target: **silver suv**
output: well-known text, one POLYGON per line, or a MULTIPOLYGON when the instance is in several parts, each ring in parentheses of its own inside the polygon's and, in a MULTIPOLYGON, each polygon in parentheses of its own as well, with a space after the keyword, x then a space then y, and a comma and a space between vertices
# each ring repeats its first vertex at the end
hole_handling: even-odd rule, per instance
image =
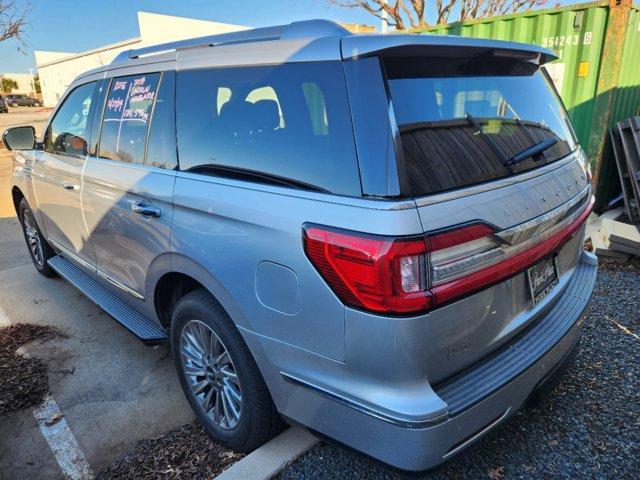
POLYGON ((284 421, 300 424, 404 470, 424 470, 452 457, 511 416, 576 351, 583 317, 596 278, 596 259, 582 249, 584 226, 593 204, 588 163, 576 140, 564 109, 542 65, 556 57, 548 50, 529 45, 455 37, 404 35, 352 35, 332 22, 312 21, 190 40, 125 52, 107 66, 83 74, 74 81, 48 121, 42 141, 36 141, 31 127, 14 128, 3 134, 7 147, 15 151, 12 195, 35 266, 44 276, 61 275, 145 342, 170 341, 182 387, 199 420, 216 440, 239 451, 251 451, 277 433, 284 421))

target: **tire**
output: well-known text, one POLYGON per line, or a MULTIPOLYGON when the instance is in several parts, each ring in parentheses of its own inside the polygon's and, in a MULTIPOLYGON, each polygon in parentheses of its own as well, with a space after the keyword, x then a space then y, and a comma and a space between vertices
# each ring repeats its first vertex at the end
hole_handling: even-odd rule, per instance
POLYGON ((222 307, 208 291, 201 289, 189 293, 180 300, 173 311, 171 325, 171 344, 175 365, 184 393, 199 421, 214 440, 238 452, 248 453, 272 438, 282 429, 282 422, 254 359, 236 327, 222 307), (210 345, 207 352, 202 344, 210 345))
POLYGON ((37 271, 41 274, 47 277, 53 277, 57 274, 46 262, 56 254, 51 248, 42 234, 39 229, 32 211, 24 198, 20 201, 19 212, 19 218, 22 228, 26 244, 33 263, 37 271))
POLYGON ((10 104, 12 105, 10 106, 14 107, 18 107, 18 103, 16 102, 14 102, 10 104))
POLYGON ((41 106, 40 102, 36 101, 34 101, 32 106, 35 107, 39 107, 41 106))

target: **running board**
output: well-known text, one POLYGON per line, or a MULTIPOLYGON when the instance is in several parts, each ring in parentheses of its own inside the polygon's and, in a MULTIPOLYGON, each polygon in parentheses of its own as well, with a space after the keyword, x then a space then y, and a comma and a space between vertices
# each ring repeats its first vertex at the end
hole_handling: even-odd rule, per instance
POLYGON ((62 277, 81 291, 87 297, 144 342, 158 343, 168 338, 166 332, 152 321, 140 314, 84 272, 62 256, 58 255, 48 260, 48 264, 62 277))

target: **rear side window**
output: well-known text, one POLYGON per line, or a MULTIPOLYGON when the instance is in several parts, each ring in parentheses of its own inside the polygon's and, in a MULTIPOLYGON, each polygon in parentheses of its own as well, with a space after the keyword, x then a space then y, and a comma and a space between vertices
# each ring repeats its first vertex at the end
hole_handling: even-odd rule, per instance
POLYGON ((160 79, 160 73, 145 74, 115 78, 111 81, 104 111, 99 152, 99 157, 131 163, 143 163, 148 129, 160 79))
POLYGON ((175 129, 175 110, 174 106, 175 94, 175 72, 164 72, 161 78, 158 93, 153 111, 147 145, 147 150, 145 164, 158 168, 169 169, 175 169, 177 165, 176 134, 175 129))
POLYGON ((178 72, 176 99, 176 114, 180 168, 185 171, 352 196, 361 196, 361 190, 343 70, 340 62, 316 62, 273 66, 209 69, 178 72))
POLYGON ((418 196, 463 187, 520 173, 560 159, 576 149, 577 144, 565 111, 548 80, 536 67, 517 63, 466 60, 421 58, 417 59, 388 59, 384 64, 401 139, 403 156, 399 163, 402 193, 407 196, 418 196))
POLYGON ((45 150, 51 153, 56 153, 79 156, 84 156, 87 152, 87 141, 88 135, 87 124, 92 98, 96 84, 93 82, 76 88, 65 98, 64 102, 58 110, 49 126, 45 136, 45 150))

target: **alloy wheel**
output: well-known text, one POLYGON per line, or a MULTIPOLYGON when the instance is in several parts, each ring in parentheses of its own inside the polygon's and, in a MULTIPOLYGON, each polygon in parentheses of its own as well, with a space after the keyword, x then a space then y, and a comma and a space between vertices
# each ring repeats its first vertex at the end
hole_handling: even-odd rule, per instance
POLYGON ((28 245, 35 261, 39 267, 43 265, 43 250, 40 235, 35 225, 35 221, 30 210, 24 210, 23 219, 23 226, 28 245))
POLYGON ((207 324, 199 320, 194 319, 187 322, 182 330, 180 346, 181 364, 192 393, 203 412, 218 426, 223 429, 230 430, 238 425, 242 412, 242 393, 236 369, 226 348, 220 339, 207 324))

